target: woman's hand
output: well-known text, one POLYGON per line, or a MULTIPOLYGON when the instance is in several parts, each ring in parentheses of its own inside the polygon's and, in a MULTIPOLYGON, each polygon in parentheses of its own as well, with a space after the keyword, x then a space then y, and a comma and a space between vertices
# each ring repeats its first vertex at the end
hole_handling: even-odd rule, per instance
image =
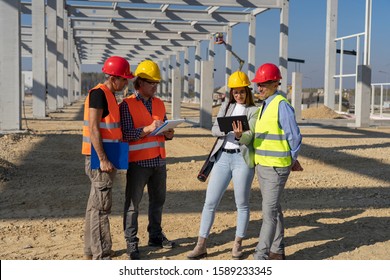
POLYGON ((236 124, 233 120, 232 125, 233 131, 235 135, 236 140, 237 139, 240 139, 242 135, 243 131, 242 127, 242 123, 241 121, 237 121, 237 126, 236 124))

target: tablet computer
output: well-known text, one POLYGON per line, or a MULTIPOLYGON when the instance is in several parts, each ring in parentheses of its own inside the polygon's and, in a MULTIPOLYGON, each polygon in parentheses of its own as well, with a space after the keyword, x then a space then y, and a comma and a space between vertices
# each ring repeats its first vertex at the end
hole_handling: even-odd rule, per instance
POLYGON ((249 126, 248 120, 246 115, 236 115, 238 116, 234 116, 218 117, 217 120, 218 124, 221 131, 227 133, 231 131, 233 131, 232 123, 237 121, 241 121, 243 129, 243 131, 246 131, 250 129, 249 126))

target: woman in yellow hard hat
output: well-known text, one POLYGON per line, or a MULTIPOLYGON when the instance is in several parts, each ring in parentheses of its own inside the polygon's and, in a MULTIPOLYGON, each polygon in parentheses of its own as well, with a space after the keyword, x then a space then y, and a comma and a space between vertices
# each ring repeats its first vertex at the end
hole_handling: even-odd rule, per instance
POLYGON ((229 76, 228 85, 230 89, 230 95, 229 100, 224 102, 217 117, 246 115, 249 125, 249 130, 243 132, 243 124, 239 121, 232 123, 231 131, 227 133, 221 132, 217 120, 212 127, 212 135, 218 138, 215 146, 210 155, 210 160, 215 162, 212 170, 207 189, 205 202, 203 208, 198 241, 196 247, 186 256, 190 259, 200 259, 207 256, 206 241, 209 235, 214 219, 217 207, 231 180, 233 180, 235 201, 237 209, 237 223, 235 237, 232 252, 232 259, 239 259, 243 257, 242 246, 242 241, 246 234, 247 228, 249 221, 249 196, 254 174, 254 155, 253 144, 255 123, 258 115, 258 109, 254 103, 248 77, 244 72, 238 71, 229 76))

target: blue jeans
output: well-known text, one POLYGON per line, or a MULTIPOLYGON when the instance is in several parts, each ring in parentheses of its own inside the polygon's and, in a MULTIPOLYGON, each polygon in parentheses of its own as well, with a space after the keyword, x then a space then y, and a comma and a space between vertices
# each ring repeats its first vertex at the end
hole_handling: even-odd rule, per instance
POLYGON ((207 188, 206 197, 202 213, 199 237, 207 238, 214 221, 216 209, 218 206, 231 180, 233 180, 234 194, 237 211, 236 236, 241 238, 245 237, 249 221, 250 210, 249 209, 249 197, 251 186, 254 176, 254 169, 247 166, 240 152, 231 154, 220 151, 216 159, 207 188))

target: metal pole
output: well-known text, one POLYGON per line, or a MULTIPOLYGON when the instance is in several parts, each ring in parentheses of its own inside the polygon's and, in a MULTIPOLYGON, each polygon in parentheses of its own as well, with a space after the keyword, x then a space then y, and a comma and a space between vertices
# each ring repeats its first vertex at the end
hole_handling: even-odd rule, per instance
POLYGON ((370 61, 371 41, 371 22, 372 4, 372 0, 366 0, 366 6, 365 25, 365 41, 364 46, 365 44, 364 57, 364 65, 370 65, 370 61))
POLYGON ((382 119, 383 115, 383 84, 381 85, 380 98, 380 116, 382 119))
POLYGON ((344 41, 342 38, 341 42, 340 53, 340 70, 339 87, 339 112, 343 111, 342 110, 342 97, 343 79, 343 57, 344 45, 344 41))

